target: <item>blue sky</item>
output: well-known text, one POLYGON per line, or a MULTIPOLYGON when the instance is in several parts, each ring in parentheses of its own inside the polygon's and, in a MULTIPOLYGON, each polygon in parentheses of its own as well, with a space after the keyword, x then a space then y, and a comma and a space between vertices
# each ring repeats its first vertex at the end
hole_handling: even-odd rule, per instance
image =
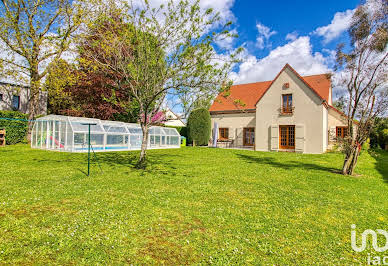
POLYGON ((240 36, 232 42, 219 43, 219 46, 228 47, 232 49, 242 45, 245 49, 243 61, 231 75, 236 84, 267 80, 271 80, 280 70, 285 63, 289 63, 302 75, 308 75, 332 72, 335 55, 335 49, 338 43, 348 41, 347 30, 354 10, 360 2, 355 0, 304 1, 243 1, 221 0, 205 1, 204 6, 211 6, 218 10, 225 19, 231 19, 234 23, 233 31, 240 36))
MULTIPOLYGON (((308 35, 318 28, 329 25, 333 19, 336 13, 341 13, 355 8, 360 2, 356 0, 350 0, 308 1, 304 0, 290 1, 234 1, 231 10, 235 17, 235 24, 237 27, 240 42, 255 42, 258 32, 256 26, 258 22, 277 33, 270 37, 270 41, 273 49, 286 43, 285 37, 290 33, 294 32, 301 36, 308 35)), ((324 48, 329 49, 335 49, 336 43, 342 39, 346 32, 332 41, 324 45, 322 36, 312 35, 311 40, 314 51, 319 51, 324 48)), ((269 49, 253 51, 259 56, 265 56, 269 49)))
MULTIPOLYGON (((202 8, 213 8, 220 13, 223 21, 233 21, 232 30, 240 36, 233 40, 229 39, 218 43, 218 47, 232 50, 240 46, 244 47, 243 61, 237 66, 230 75, 235 84, 272 80, 287 62, 301 75, 309 75, 333 72, 336 46, 341 42, 349 43, 347 32, 354 10, 360 4, 359 0, 327 0, 323 1, 311 0, 301 0, 291 1, 279 0, 275 1, 243 0, 200 0, 202 8)), ((179 106, 172 104, 174 110, 180 112, 179 106)), ((334 99, 336 96, 336 90, 334 86, 334 99)), ((157 2, 163 0, 153 0, 157 2)))

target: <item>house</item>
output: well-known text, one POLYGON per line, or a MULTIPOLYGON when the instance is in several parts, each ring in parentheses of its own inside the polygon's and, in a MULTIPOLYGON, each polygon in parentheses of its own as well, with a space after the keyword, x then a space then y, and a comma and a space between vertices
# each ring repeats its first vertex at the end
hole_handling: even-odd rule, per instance
POLYGON ((164 111, 166 121, 163 124, 167 126, 183 127, 186 126, 186 125, 182 119, 171 110, 168 108, 167 107, 164 111))
POLYGON ((228 93, 220 93, 215 100, 209 110, 211 115, 213 134, 215 122, 218 128, 218 134, 217 147, 242 147, 249 148, 259 151, 293 151, 303 153, 319 154, 325 152, 336 142, 337 138, 347 136, 347 122, 344 114, 332 106, 332 91, 330 75, 326 74, 307 76, 301 76, 287 63, 273 81, 268 81, 237 85, 232 86, 228 93))
MULTIPOLYGON (((28 113, 28 104, 30 96, 30 91, 28 86, 18 85, 10 83, 4 82, 0 82, 0 110, 12 110, 21 112, 28 113)), ((39 102, 40 100, 40 109, 37 113, 38 115, 47 114, 47 92, 41 92, 39 102)))

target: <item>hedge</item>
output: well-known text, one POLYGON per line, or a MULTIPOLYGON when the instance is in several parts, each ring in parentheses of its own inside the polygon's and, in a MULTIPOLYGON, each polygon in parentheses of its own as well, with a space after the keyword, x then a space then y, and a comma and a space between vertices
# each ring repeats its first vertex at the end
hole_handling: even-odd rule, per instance
POLYGON ((28 115, 15 111, 0 111, 0 129, 5 129, 6 131, 6 145, 10 145, 22 142, 26 142, 26 138, 28 130, 28 125, 27 118, 28 120, 28 115), (18 120, 12 120, 14 119, 20 119, 18 120), (3 119, 6 118, 8 119, 3 119))
POLYGON ((207 145, 210 138, 211 128, 211 119, 209 111, 205 108, 200 108, 192 111, 188 117, 187 126, 189 141, 196 145, 207 145))

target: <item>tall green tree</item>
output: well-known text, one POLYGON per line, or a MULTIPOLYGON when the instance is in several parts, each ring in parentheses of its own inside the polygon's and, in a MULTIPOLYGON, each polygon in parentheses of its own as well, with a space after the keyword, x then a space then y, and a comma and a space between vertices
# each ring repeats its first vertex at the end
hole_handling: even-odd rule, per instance
MULTIPOLYGON (((146 0, 137 5, 124 1, 116 4, 114 13, 118 11, 122 20, 127 23, 127 27, 109 31, 104 34, 104 38, 95 38, 100 41, 90 43, 104 49, 105 58, 96 58, 93 54, 89 54, 89 60, 109 71, 114 72, 122 78, 120 81, 127 89, 131 98, 138 103, 141 118, 140 122, 143 133, 143 137, 141 151, 137 166, 141 169, 145 167, 149 128, 153 125, 153 117, 158 113, 163 102, 168 94, 179 95, 188 90, 192 90, 216 93, 228 89, 231 85, 228 75, 231 68, 236 61, 237 55, 242 49, 238 49, 233 53, 217 55, 223 51, 216 51, 214 47, 215 42, 221 38, 233 37, 229 30, 231 23, 222 24, 218 13, 214 13, 212 9, 201 10, 198 0, 193 4, 186 0, 176 1, 170 0, 158 8, 152 8, 146 0)), ((110 10, 103 15, 108 19, 112 17, 112 3, 110 3, 110 10)))
POLYGON ((187 122, 187 126, 189 141, 193 143, 193 145, 207 145, 210 138, 211 132, 211 119, 210 114, 207 108, 199 108, 192 111, 189 116, 187 122))
POLYGON ((64 114, 60 111, 71 108, 74 104, 73 99, 70 88, 75 85, 79 77, 78 78, 77 72, 75 66, 62 59, 60 59, 51 63, 48 68, 48 74, 47 74, 43 88, 43 90, 47 92, 48 96, 48 105, 47 109, 49 114, 64 114))
POLYGON ((343 140, 345 157, 342 172, 345 175, 352 175, 356 166, 361 147, 368 137, 372 128, 376 117, 387 112, 388 106, 388 89, 387 85, 388 77, 388 51, 387 47, 388 39, 388 5, 386 1, 373 1, 373 10, 367 4, 359 6, 354 13, 349 31, 351 49, 346 53, 344 44, 339 45, 337 53, 337 69, 341 70, 343 74, 341 82, 339 85, 345 87, 347 94, 344 108, 348 118, 347 120, 349 136, 343 140), (359 122, 355 123, 356 118, 359 122))
MULTIPOLYGON (((85 6, 80 1, 60 0, 1 0, 0 7, 0 40, 5 48, 4 52, 8 52, 8 57, 1 58, 0 61, 11 70, 17 80, 23 79, 29 83, 30 92, 29 105, 29 120, 34 119, 39 109, 39 96, 41 88, 41 81, 46 75, 48 70, 47 65, 48 61, 59 59, 62 55, 68 49, 71 42, 71 35, 80 27, 83 17, 88 13, 85 6)), ((29 123, 29 137, 33 123, 29 123)))

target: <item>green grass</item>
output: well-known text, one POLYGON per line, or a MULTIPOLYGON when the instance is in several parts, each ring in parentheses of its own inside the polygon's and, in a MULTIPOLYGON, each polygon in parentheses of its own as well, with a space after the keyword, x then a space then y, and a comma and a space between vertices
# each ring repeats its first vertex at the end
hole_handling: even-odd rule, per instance
POLYGON ((388 229, 388 153, 369 154, 364 152, 360 158, 356 178, 338 174, 343 158, 342 154, 305 155, 290 153, 269 153, 249 151, 200 148, 190 148, 149 151, 150 167, 145 171, 133 169, 138 152, 98 153, 104 174, 93 164, 91 177, 85 177, 87 155, 33 150, 23 144, 0 149, 0 263, 44 264, 49 263, 62 264, 81 263, 85 264, 106 263, 161 264, 224 263, 257 264, 366 264, 367 253, 378 254, 369 248, 361 253, 354 252, 350 245, 350 224, 357 224, 358 236, 365 229, 388 229))

